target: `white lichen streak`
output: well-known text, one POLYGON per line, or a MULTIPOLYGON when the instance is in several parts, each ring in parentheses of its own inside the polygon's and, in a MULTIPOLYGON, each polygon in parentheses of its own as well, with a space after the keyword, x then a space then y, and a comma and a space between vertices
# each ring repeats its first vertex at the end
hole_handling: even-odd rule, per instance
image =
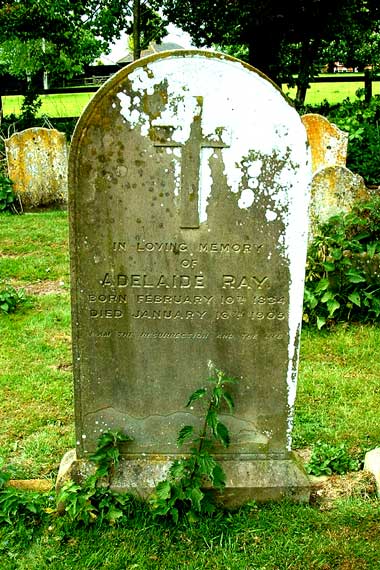
MULTIPOLYGON (((124 92, 118 93, 121 115, 133 127, 140 128, 142 136, 147 136, 151 127, 164 125, 173 127, 171 139, 181 146, 188 140, 194 116, 200 114, 199 97, 202 97, 201 122, 203 138, 218 140, 218 132, 226 147, 220 150, 224 165, 224 173, 229 190, 236 195, 237 206, 243 210, 248 210, 260 196, 267 196, 270 204, 265 216, 268 224, 276 223, 280 216, 286 227, 278 245, 282 254, 287 260, 291 277, 289 302, 288 390, 289 420, 287 445, 291 445, 292 412, 296 393, 296 365, 295 361, 296 341, 302 315, 304 264, 306 253, 307 216, 311 171, 306 132, 298 114, 288 103, 279 90, 268 80, 238 62, 220 57, 211 59, 201 54, 194 54, 184 57, 167 57, 151 61, 144 67, 137 68, 129 74, 133 94, 132 98, 124 92), (159 117, 152 120, 143 110, 142 99, 164 86, 167 91, 167 100, 159 117), (275 160, 276 175, 267 181, 263 176, 264 161, 275 160)), ((201 152, 199 195, 199 210, 201 223, 207 221, 207 207, 212 187, 212 179, 209 164, 214 149, 203 148, 201 152)), ((175 167, 175 195, 179 192, 181 150, 177 148, 171 150, 175 167)))

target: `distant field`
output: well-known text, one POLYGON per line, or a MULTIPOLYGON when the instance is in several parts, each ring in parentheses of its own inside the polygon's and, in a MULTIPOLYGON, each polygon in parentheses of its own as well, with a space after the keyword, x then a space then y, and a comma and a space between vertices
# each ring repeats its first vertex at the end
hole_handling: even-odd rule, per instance
MULTIPOLYGON (((38 115, 46 115, 50 117, 75 117, 79 116, 90 99, 93 97, 94 93, 75 93, 71 94, 55 94, 42 96, 42 105, 38 115)), ((345 98, 355 99, 357 90, 364 87, 364 83, 360 81, 349 83, 338 82, 332 83, 316 83, 312 84, 307 93, 306 104, 316 105, 326 100, 331 104, 342 102, 345 98)), ((22 96, 8 96, 3 98, 4 114, 19 114, 22 101, 22 96)), ((289 89, 286 85, 283 85, 283 90, 290 98, 294 98, 296 93, 296 88, 289 89)), ((380 81, 373 82, 373 95, 380 95, 380 81)))
MULTIPOLYGON (((326 100, 331 104, 341 103, 345 98, 355 99, 357 90, 364 88, 364 82, 358 82, 313 83, 307 92, 306 104, 317 105, 326 100)), ((372 88, 373 95, 380 95, 380 81, 373 81, 372 88)), ((294 88, 290 89, 283 85, 283 90, 290 98, 294 98, 297 90, 294 88)))
MULTIPOLYGON (((39 111, 38 116, 45 115, 51 117, 78 117, 81 113, 89 100, 93 97, 94 93, 71 93, 69 94, 58 94, 44 95, 41 97, 42 101, 42 105, 39 111)), ((7 96, 3 98, 4 115, 14 114, 19 115, 23 97, 21 96, 7 96)))

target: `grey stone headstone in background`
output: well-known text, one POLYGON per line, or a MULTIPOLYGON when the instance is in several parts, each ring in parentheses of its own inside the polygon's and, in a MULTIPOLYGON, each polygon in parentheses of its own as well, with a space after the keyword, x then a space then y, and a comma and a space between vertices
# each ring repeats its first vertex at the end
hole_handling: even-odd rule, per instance
POLYGON ((72 144, 70 163, 70 189, 72 306, 76 420, 78 462, 94 450, 101 432, 118 428, 134 438, 123 450, 123 467, 116 487, 148 494, 178 452, 176 437, 183 424, 200 424, 198 410, 184 408, 190 394, 206 381, 209 362, 240 381, 232 390, 237 411, 224 419, 231 432, 231 447, 218 451, 227 475, 226 504, 234 505, 250 498, 269 499, 292 493, 298 501, 308 497, 307 480, 291 454, 292 413, 295 395, 306 247, 309 170, 306 132, 297 113, 269 80, 252 68, 230 57, 198 51, 176 51, 145 58, 122 70, 99 90, 81 117, 72 144))

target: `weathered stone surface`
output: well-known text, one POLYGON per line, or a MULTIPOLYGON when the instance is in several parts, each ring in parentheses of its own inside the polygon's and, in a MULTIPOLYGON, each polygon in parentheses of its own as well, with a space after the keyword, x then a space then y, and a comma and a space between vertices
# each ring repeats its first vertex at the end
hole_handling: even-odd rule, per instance
POLYGON ((184 424, 201 425, 198 409, 184 408, 190 393, 201 386, 209 374, 209 362, 240 380, 232 389, 236 412, 223 418, 231 433, 231 447, 217 450, 228 475, 228 491, 235 502, 266 494, 259 489, 273 479, 278 490, 267 495, 279 497, 299 486, 299 497, 306 498, 307 478, 291 454, 292 413, 295 396, 306 248, 308 193, 310 170, 306 134, 299 116, 271 82, 250 67, 224 56, 196 51, 167 53, 141 60, 122 70, 97 93, 80 119, 73 139, 70 161, 70 205, 74 371, 78 461, 82 461, 95 449, 98 436, 109 429, 120 429, 134 438, 123 447, 122 489, 131 489, 134 485, 130 471, 137 469, 140 488, 149 488, 149 482, 164 475, 171 460, 180 452, 175 444, 178 431, 184 424))
POLYGON ((351 211, 353 203, 358 200, 365 200, 369 198, 369 193, 362 177, 353 173, 345 167, 340 166, 324 168, 314 175, 312 183, 310 210, 310 237, 318 233, 318 227, 332 216, 351 211))
POLYGON ((30 209, 35 207, 51 205, 63 205, 67 203, 67 166, 68 154, 65 134, 54 129, 38 128, 31 128, 15 134, 5 141, 9 177, 13 181, 15 191, 18 195, 25 209, 30 209))
POLYGON ((364 470, 368 471, 374 475, 376 481, 377 491, 378 496, 380 497, 380 448, 376 448, 366 453, 365 458, 364 466, 364 470))
POLYGON ((335 125, 329 122, 328 119, 318 114, 305 114, 301 119, 306 129, 311 150, 312 164, 312 173, 314 174, 321 169, 332 166, 346 166, 348 138, 348 133, 341 130, 335 125))

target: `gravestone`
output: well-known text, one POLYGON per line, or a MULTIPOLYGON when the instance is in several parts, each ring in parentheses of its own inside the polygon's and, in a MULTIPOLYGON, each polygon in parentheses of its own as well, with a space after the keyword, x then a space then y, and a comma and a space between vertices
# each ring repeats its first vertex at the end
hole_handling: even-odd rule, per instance
POLYGON ((14 134, 5 142, 9 177, 14 184, 14 189, 25 209, 32 209, 36 207, 52 205, 67 205, 67 170, 68 152, 65 134, 54 129, 40 128, 35 127, 14 134))
POLYGON ((327 222, 329 218, 336 215, 350 212, 355 202, 360 201, 365 201, 370 199, 370 193, 366 187, 363 178, 359 175, 355 174, 345 167, 341 166, 323 168, 313 176, 311 191, 311 199, 309 213, 310 218, 309 239, 317 235, 321 224, 327 222))
POLYGON ((334 166, 346 166, 348 138, 348 133, 339 129, 337 126, 329 122, 327 118, 319 114, 312 113, 303 115, 301 119, 306 129, 311 151, 312 171, 313 175, 323 168, 334 166))
POLYGON ((111 429, 125 432, 134 439, 122 448, 123 461, 113 487, 147 496, 159 480, 164 478, 171 461, 185 450, 176 448, 177 431, 186 424, 201 425, 198 410, 184 407, 191 392, 203 385, 209 374, 209 363, 240 380, 232 389, 236 412, 223 418, 231 433, 231 447, 216 450, 228 477, 224 501, 231 507, 250 499, 263 500, 291 496, 296 500, 308 500, 308 480, 291 451, 292 416, 295 396, 307 234, 307 215, 310 174, 306 133, 299 116, 274 85, 258 71, 230 57, 198 51, 175 51, 144 58, 123 69, 102 87, 85 110, 77 126, 71 147, 69 192, 71 243, 72 314, 77 447, 71 473, 83 473, 88 455, 93 452, 100 434, 111 429))

